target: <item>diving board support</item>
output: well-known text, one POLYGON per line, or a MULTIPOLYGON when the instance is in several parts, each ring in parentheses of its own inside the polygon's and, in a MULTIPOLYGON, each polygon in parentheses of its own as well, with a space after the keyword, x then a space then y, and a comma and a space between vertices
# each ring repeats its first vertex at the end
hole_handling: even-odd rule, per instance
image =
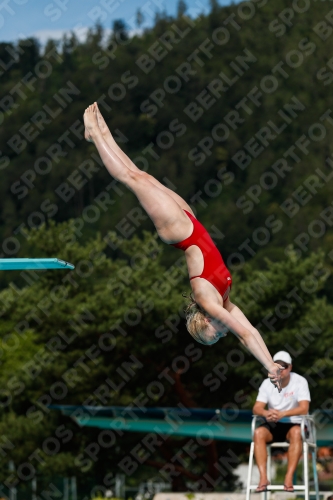
POLYGON ((76 267, 72 264, 67 262, 60 259, 54 258, 7 258, 5 259, 0 259, 0 270, 35 270, 58 269, 73 269, 76 267))

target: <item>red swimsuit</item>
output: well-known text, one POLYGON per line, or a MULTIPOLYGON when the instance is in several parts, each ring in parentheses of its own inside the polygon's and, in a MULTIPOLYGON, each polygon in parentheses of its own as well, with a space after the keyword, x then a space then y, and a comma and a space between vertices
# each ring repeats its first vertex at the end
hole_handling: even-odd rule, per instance
POLYGON ((232 283, 232 279, 230 273, 225 265, 221 255, 209 234, 202 224, 191 214, 188 211, 184 210, 187 215, 193 224, 193 232, 188 238, 178 243, 171 245, 184 251, 193 245, 198 246, 202 252, 204 260, 204 269, 200 276, 194 276, 190 278, 190 280, 198 277, 205 279, 213 285, 221 295, 224 301, 228 298, 232 283))

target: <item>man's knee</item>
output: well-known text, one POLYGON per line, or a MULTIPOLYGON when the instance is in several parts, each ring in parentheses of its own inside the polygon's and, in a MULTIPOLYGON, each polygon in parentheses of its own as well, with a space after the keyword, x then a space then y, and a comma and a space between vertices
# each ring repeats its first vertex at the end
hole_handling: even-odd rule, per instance
POLYGON ((301 429, 299 425, 293 425, 295 426, 291 427, 289 431, 288 430, 287 438, 290 442, 299 441, 301 440, 301 429))
POLYGON ((266 428, 264 427, 259 427, 255 429, 254 436, 254 441, 257 442, 264 442, 266 443, 270 441, 270 434, 266 428))

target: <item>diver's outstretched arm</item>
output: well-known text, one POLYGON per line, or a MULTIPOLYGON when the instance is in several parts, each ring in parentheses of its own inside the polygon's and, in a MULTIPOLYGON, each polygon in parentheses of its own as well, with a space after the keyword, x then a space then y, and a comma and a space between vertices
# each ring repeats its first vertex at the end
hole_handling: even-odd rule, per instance
POLYGON ((229 329, 251 353, 264 367, 268 371, 268 375, 272 382, 281 390, 281 383, 280 376, 281 368, 273 360, 259 332, 254 336, 254 332, 242 324, 228 311, 222 306, 209 300, 201 299, 199 304, 212 319, 213 323, 216 328, 221 324, 229 329))
POLYGON ((233 303, 229 300, 223 304, 226 310, 238 321, 244 326, 254 335, 261 347, 264 352, 269 359, 272 359, 269 351, 260 333, 251 323, 247 318, 240 308, 233 303))

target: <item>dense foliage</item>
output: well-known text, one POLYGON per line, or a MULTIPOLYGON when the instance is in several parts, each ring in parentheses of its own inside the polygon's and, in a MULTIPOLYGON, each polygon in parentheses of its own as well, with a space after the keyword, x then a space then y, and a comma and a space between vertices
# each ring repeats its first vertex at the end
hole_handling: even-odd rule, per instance
MULTIPOLYGON (((151 233, 151 224, 143 216, 134 197, 111 180, 91 145, 83 141, 82 114, 86 106, 97 99, 116 139, 134 161, 190 201, 221 250, 234 276, 233 299, 263 333, 271 351, 285 348, 293 354, 296 372, 308 375, 315 408, 323 404, 333 387, 330 332, 333 316, 331 285, 332 165, 330 149, 332 135, 330 51, 331 18, 329 2, 304 3, 304 9, 281 0, 268 4, 264 0, 221 8, 213 1, 211 15, 205 16, 181 2, 176 20, 159 15, 153 28, 131 38, 120 21, 106 44, 101 26, 92 29, 83 43, 70 36, 60 46, 51 41, 42 50, 34 39, 20 41, 17 45, 0 44, 1 76, 0 230, 3 256, 58 256, 77 265, 74 272, 16 273, 1 277, 1 409, 0 432, 10 443, 0 457, 2 479, 7 478, 9 457, 18 469, 38 448, 41 458, 32 464, 39 472, 103 477, 108 470, 115 470, 143 436, 125 434, 111 448, 101 448, 97 461, 87 460, 86 447, 98 439, 99 430, 82 428, 44 406, 51 403, 129 405, 167 368, 169 375, 161 395, 149 399, 148 406, 167 406, 251 408, 259 383, 265 375, 256 361, 245 353, 230 335, 213 348, 194 345, 184 328, 182 291, 189 291, 182 255, 161 244, 151 233), (119 386, 103 399, 88 399, 108 378, 119 386), (52 435, 60 446, 53 454, 44 442, 52 435), (177 357, 186 358, 185 368, 172 363, 177 357), (134 366, 131 376, 123 370, 130 362, 134 366)), ((187 454, 178 477, 172 477, 174 489, 184 489, 185 480, 204 481, 205 472, 216 478, 215 462, 229 451, 227 444, 215 443, 200 448, 195 464, 187 454)), ((169 438, 136 472, 135 479, 152 476, 184 446, 184 441, 169 438)), ((234 479, 229 472, 217 488, 231 487, 234 479)))
MULTIPOLYGON (((329 25, 324 37, 318 26, 330 9, 330 2, 306 3, 302 14, 299 7, 286 12, 289 2, 278 1, 273 4, 264 1, 220 8, 214 3, 211 16, 198 15, 200 8, 192 6, 188 11, 197 18, 183 16, 173 19, 159 16, 153 29, 129 39, 117 31, 105 45, 102 27, 93 29, 82 44, 73 36, 65 39, 61 47, 51 41, 41 50, 36 40, 23 40, 16 46, 0 45, 0 58, 8 68, 1 77, 2 112, 1 119, 1 236, 6 239, 23 223, 27 227, 39 225, 44 217, 60 221, 70 218, 84 218, 84 234, 94 233, 97 228, 103 232, 115 227, 136 201, 130 194, 120 196, 110 187, 111 204, 103 206, 95 200, 111 180, 94 155, 94 147, 85 143, 80 125, 84 108, 95 100, 100 100, 102 110, 115 136, 138 166, 147 169, 162 181, 171 183, 178 192, 194 205, 204 223, 217 226, 226 236, 221 247, 226 258, 249 238, 252 251, 242 248, 240 252, 246 260, 253 255, 283 257, 284 249, 302 232, 308 233, 312 219, 322 220, 319 213, 330 204, 331 162, 324 164, 330 153, 332 126, 328 111, 331 107, 330 38, 329 25), (296 191, 292 200, 302 207, 298 212, 285 210, 279 206, 296 191), (247 166, 236 154, 242 150, 253 159, 247 166), (253 233, 259 227, 268 228, 269 236, 253 233), (277 161, 291 148, 285 159, 287 165, 277 161), (228 177, 221 175, 223 166, 230 173, 228 177), (95 206, 91 212, 82 212, 89 205, 95 206), (310 126, 319 122, 326 130, 310 126), (94 211, 101 211, 97 224, 94 211), (292 20, 283 22, 289 15, 292 20)), ((303 248, 331 248, 331 234, 315 227, 303 248)), ((2 248, 6 256, 17 248, 11 244, 2 248)), ((18 233, 19 243, 24 244, 24 235, 18 233)))
MULTIPOLYGON (((60 251, 64 259, 76 262, 76 270, 71 272, 17 273, 11 287, 0 292, 0 300, 3 305, 1 331, 2 338, 1 367, 1 416, 0 427, 5 447, 10 449, 10 457, 18 467, 18 478, 25 477, 19 465, 27 463, 34 471, 37 465, 30 457, 38 450, 40 472, 84 477, 88 474, 101 478, 110 470, 124 471, 123 461, 137 445, 147 452, 140 444, 142 437, 131 434, 117 436, 112 446, 100 446, 94 461, 89 452, 90 444, 98 442, 101 430, 77 426, 47 407, 51 404, 74 404, 136 407, 141 406, 224 407, 236 414, 239 409, 250 408, 254 401, 257 388, 265 376, 257 362, 240 348, 230 335, 215 347, 205 347, 194 343, 184 328, 182 291, 188 287, 184 279, 186 272, 182 259, 167 269, 161 262, 163 245, 147 232, 142 240, 135 236, 124 244, 122 258, 108 258, 104 252, 107 244, 99 235, 82 245, 76 242, 63 247, 59 236, 71 223, 51 224, 49 228, 43 227, 30 233, 29 245, 48 257, 60 251), (28 277, 31 284, 21 286, 28 277)), ((235 276, 235 287, 239 292, 236 301, 263 332, 271 350, 287 349, 292 353, 296 369, 307 376, 311 385, 314 408, 322 405, 333 385, 330 328, 333 318, 333 308, 320 293, 330 273, 321 253, 302 259, 293 252, 281 263, 268 263, 267 271, 253 271, 249 264, 235 276)), ((232 476, 228 470, 223 481, 215 467, 219 457, 228 456, 229 446, 222 443, 203 444, 201 439, 201 451, 195 452, 195 466, 184 450, 178 476, 172 478, 174 488, 185 489, 184 480, 201 481, 201 487, 210 489, 214 483, 220 488, 230 487, 232 476), (203 475, 208 470, 211 480, 207 481, 203 475)), ((142 459, 145 464, 159 469, 187 444, 189 439, 170 438, 142 459)), ((134 477, 156 476, 157 472, 141 466, 134 477)), ((2 458, 2 477, 8 480, 7 451, 2 458)), ((108 242, 115 241, 116 233, 109 233, 108 242)))

